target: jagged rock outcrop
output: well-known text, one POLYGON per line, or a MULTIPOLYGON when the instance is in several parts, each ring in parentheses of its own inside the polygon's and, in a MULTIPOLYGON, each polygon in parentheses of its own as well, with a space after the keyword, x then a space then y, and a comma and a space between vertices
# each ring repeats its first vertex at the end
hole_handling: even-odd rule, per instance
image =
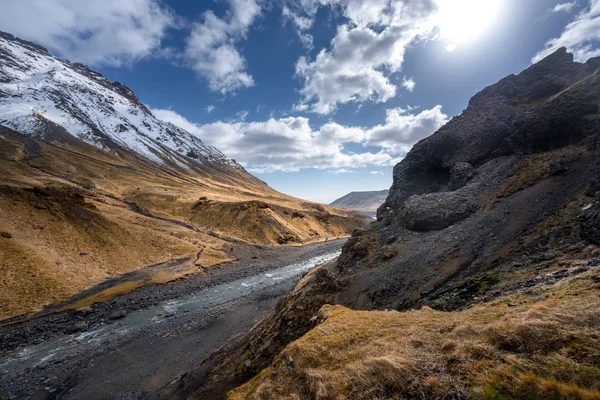
POLYGON ((466 162, 477 168, 496 157, 543 152, 581 142, 584 138, 597 133, 598 95, 598 60, 593 59, 584 64, 573 62, 573 56, 563 48, 518 75, 511 75, 478 93, 470 100, 468 108, 459 116, 454 118, 433 135, 416 144, 404 160, 394 168, 394 182, 387 200, 378 211, 378 218, 383 219, 390 210, 398 210, 406 199, 412 195, 453 190, 464 180, 457 177, 456 166, 466 162))
POLYGON ((598 145, 600 113, 600 67, 598 58, 577 64, 565 49, 561 49, 518 75, 511 75, 475 95, 464 112, 453 119, 434 134, 418 143, 394 169, 394 181, 388 198, 378 211, 378 221, 366 231, 353 237, 346 246, 339 263, 339 271, 353 283, 341 291, 341 304, 360 308, 387 307, 401 309, 425 303, 466 277, 505 267, 512 262, 529 262, 534 251, 572 251, 596 240, 597 225, 596 206, 590 207, 579 216, 580 209, 594 198, 598 179, 598 145), (397 257, 387 257, 392 248, 397 257))
MULTIPOLYGON (((431 136, 419 142, 394 169, 394 181, 387 200, 378 210, 378 220, 362 231, 356 231, 346 244, 336 264, 327 269, 343 285, 334 293, 328 292, 327 296, 338 304, 360 310, 405 310, 426 305, 447 311, 467 307, 475 302, 489 301, 503 291, 527 288, 544 277, 544 270, 553 268, 558 276, 564 276, 561 266, 565 259, 585 259, 598 254, 598 202, 594 203, 599 183, 600 57, 583 64, 573 62, 573 56, 562 49, 517 75, 512 75, 483 90, 472 98, 466 110, 431 136)), ((222 389, 231 375, 220 370, 218 376, 209 374, 204 382, 219 381, 222 389)), ((257 337, 253 331, 239 343, 249 343, 257 337)), ((316 279, 308 284, 318 288, 320 282, 316 279)), ((287 299, 293 305, 294 295, 287 299)))

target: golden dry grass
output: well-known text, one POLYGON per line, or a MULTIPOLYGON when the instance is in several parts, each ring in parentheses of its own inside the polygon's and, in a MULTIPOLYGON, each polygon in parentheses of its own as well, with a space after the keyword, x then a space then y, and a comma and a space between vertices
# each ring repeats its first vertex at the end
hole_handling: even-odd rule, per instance
MULTIPOLYGON (((127 154, 103 152, 76 139, 52 144, 34 141, 26 145, 22 138, 2 129, 0 142, 0 231, 11 234, 12 238, 0 238, 0 319, 40 310, 43 306, 60 301, 105 280, 149 265, 183 257, 193 257, 204 248, 198 264, 205 269, 231 261, 230 249, 235 243, 290 244, 309 243, 345 235, 365 223, 359 217, 344 210, 313 204, 279 193, 242 171, 204 168, 191 173, 167 170, 150 163, 138 162, 127 154), (300 212, 304 218, 294 217, 294 211, 300 212)), ((146 282, 129 283, 101 295, 99 300, 150 282, 162 282, 182 277, 182 272, 167 270, 146 282)))
POLYGON ((552 288, 554 295, 542 303, 508 307, 513 298, 501 298, 493 303, 480 305, 465 311, 444 313, 427 308, 405 312, 355 311, 339 306, 323 306, 318 317, 323 322, 300 339, 288 345, 274 363, 245 385, 228 393, 229 400, 256 399, 434 399, 466 398, 492 400, 501 399, 567 399, 600 400, 600 283, 600 272, 589 272, 576 278, 570 278, 552 288))

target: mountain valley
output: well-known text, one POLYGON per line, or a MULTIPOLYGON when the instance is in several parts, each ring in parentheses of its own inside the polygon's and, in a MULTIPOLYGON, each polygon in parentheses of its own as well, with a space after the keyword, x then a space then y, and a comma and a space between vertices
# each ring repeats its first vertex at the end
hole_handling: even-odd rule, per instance
POLYGON ((416 144, 394 170, 394 181, 387 200, 378 210, 377 221, 354 233, 344 246, 341 256, 306 275, 284 302, 280 301, 275 311, 235 343, 217 353, 209 361, 164 389, 156 398, 183 397, 245 399, 363 398, 600 399, 598 359, 600 317, 598 305, 600 243, 596 234, 597 208, 600 123, 600 66, 598 57, 583 64, 574 62, 572 55, 561 49, 519 74, 510 76, 474 95, 465 111, 429 137, 416 144))
POLYGON ((103 300, 149 283, 161 283, 197 273, 235 259, 235 248, 256 245, 301 245, 345 236, 366 223, 364 216, 340 209, 308 202, 279 193, 248 173, 237 163, 180 128, 155 118, 125 85, 111 82, 84 66, 57 59, 39 46, 2 32, 0 40, 0 211, 2 290, 0 294, 0 319, 38 311, 41 307, 62 301, 103 281, 133 270, 175 259, 186 258, 179 268, 163 269, 142 280, 116 286, 86 303, 103 300))
POLYGON ((600 400, 600 54, 597 29, 600 23, 600 0, 575 2, 457 1, 300 1, 225 0, 217 2, 179 2, 156 0, 121 2, 47 0, 3 7, 0 28, 24 37, 0 31, 0 399, 384 400, 600 400), (285 194, 274 188, 315 200, 349 193, 327 205, 285 194))

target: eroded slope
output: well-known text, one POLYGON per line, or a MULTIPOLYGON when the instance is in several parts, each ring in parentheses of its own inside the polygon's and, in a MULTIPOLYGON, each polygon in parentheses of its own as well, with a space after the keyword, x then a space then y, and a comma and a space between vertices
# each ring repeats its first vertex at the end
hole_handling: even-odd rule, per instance
POLYGON ((394 170, 394 182, 387 201, 378 211, 378 221, 351 237, 337 262, 315 272, 266 320, 206 366, 170 387, 175 392, 220 398, 231 388, 261 372, 256 380, 229 395, 233 398, 475 398, 598 398, 598 360, 591 355, 596 352, 598 279, 597 272, 600 239, 598 223, 600 87, 599 59, 577 64, 563 49, 516 76, 510 76, 474 96, 464 113, 418 144, 394 170), (361 310, 395 310, 387 313, 362 313, 341 308, 320 308, 329 303, 361 310), (282 352, 285 344, 307 334, 282 352), (370 321, 379 329, 374 329, 365 322, 370 321))

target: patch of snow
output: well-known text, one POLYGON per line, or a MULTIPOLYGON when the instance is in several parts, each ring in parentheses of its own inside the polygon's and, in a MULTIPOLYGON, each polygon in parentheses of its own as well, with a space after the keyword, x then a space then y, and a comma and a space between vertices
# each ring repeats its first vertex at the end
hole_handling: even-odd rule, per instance
POLYGON ((192 166, 198 163, 218 164, 240 169, 239 165, 215 148, 207 145, 195 136, 180 128, 158 119, 123 86, 111 83, 100 74, 80 64, 71 64, 39 50, 0 36, 0 76, 5 77, 0 84, 0 120, 4 120, 4 125, 25 134, 43 136, 47 120, 63 128, 72 135, 105 151, 111 151, 115 145, 144 158, 163 165, 167 161, 191 172, 192 166))

